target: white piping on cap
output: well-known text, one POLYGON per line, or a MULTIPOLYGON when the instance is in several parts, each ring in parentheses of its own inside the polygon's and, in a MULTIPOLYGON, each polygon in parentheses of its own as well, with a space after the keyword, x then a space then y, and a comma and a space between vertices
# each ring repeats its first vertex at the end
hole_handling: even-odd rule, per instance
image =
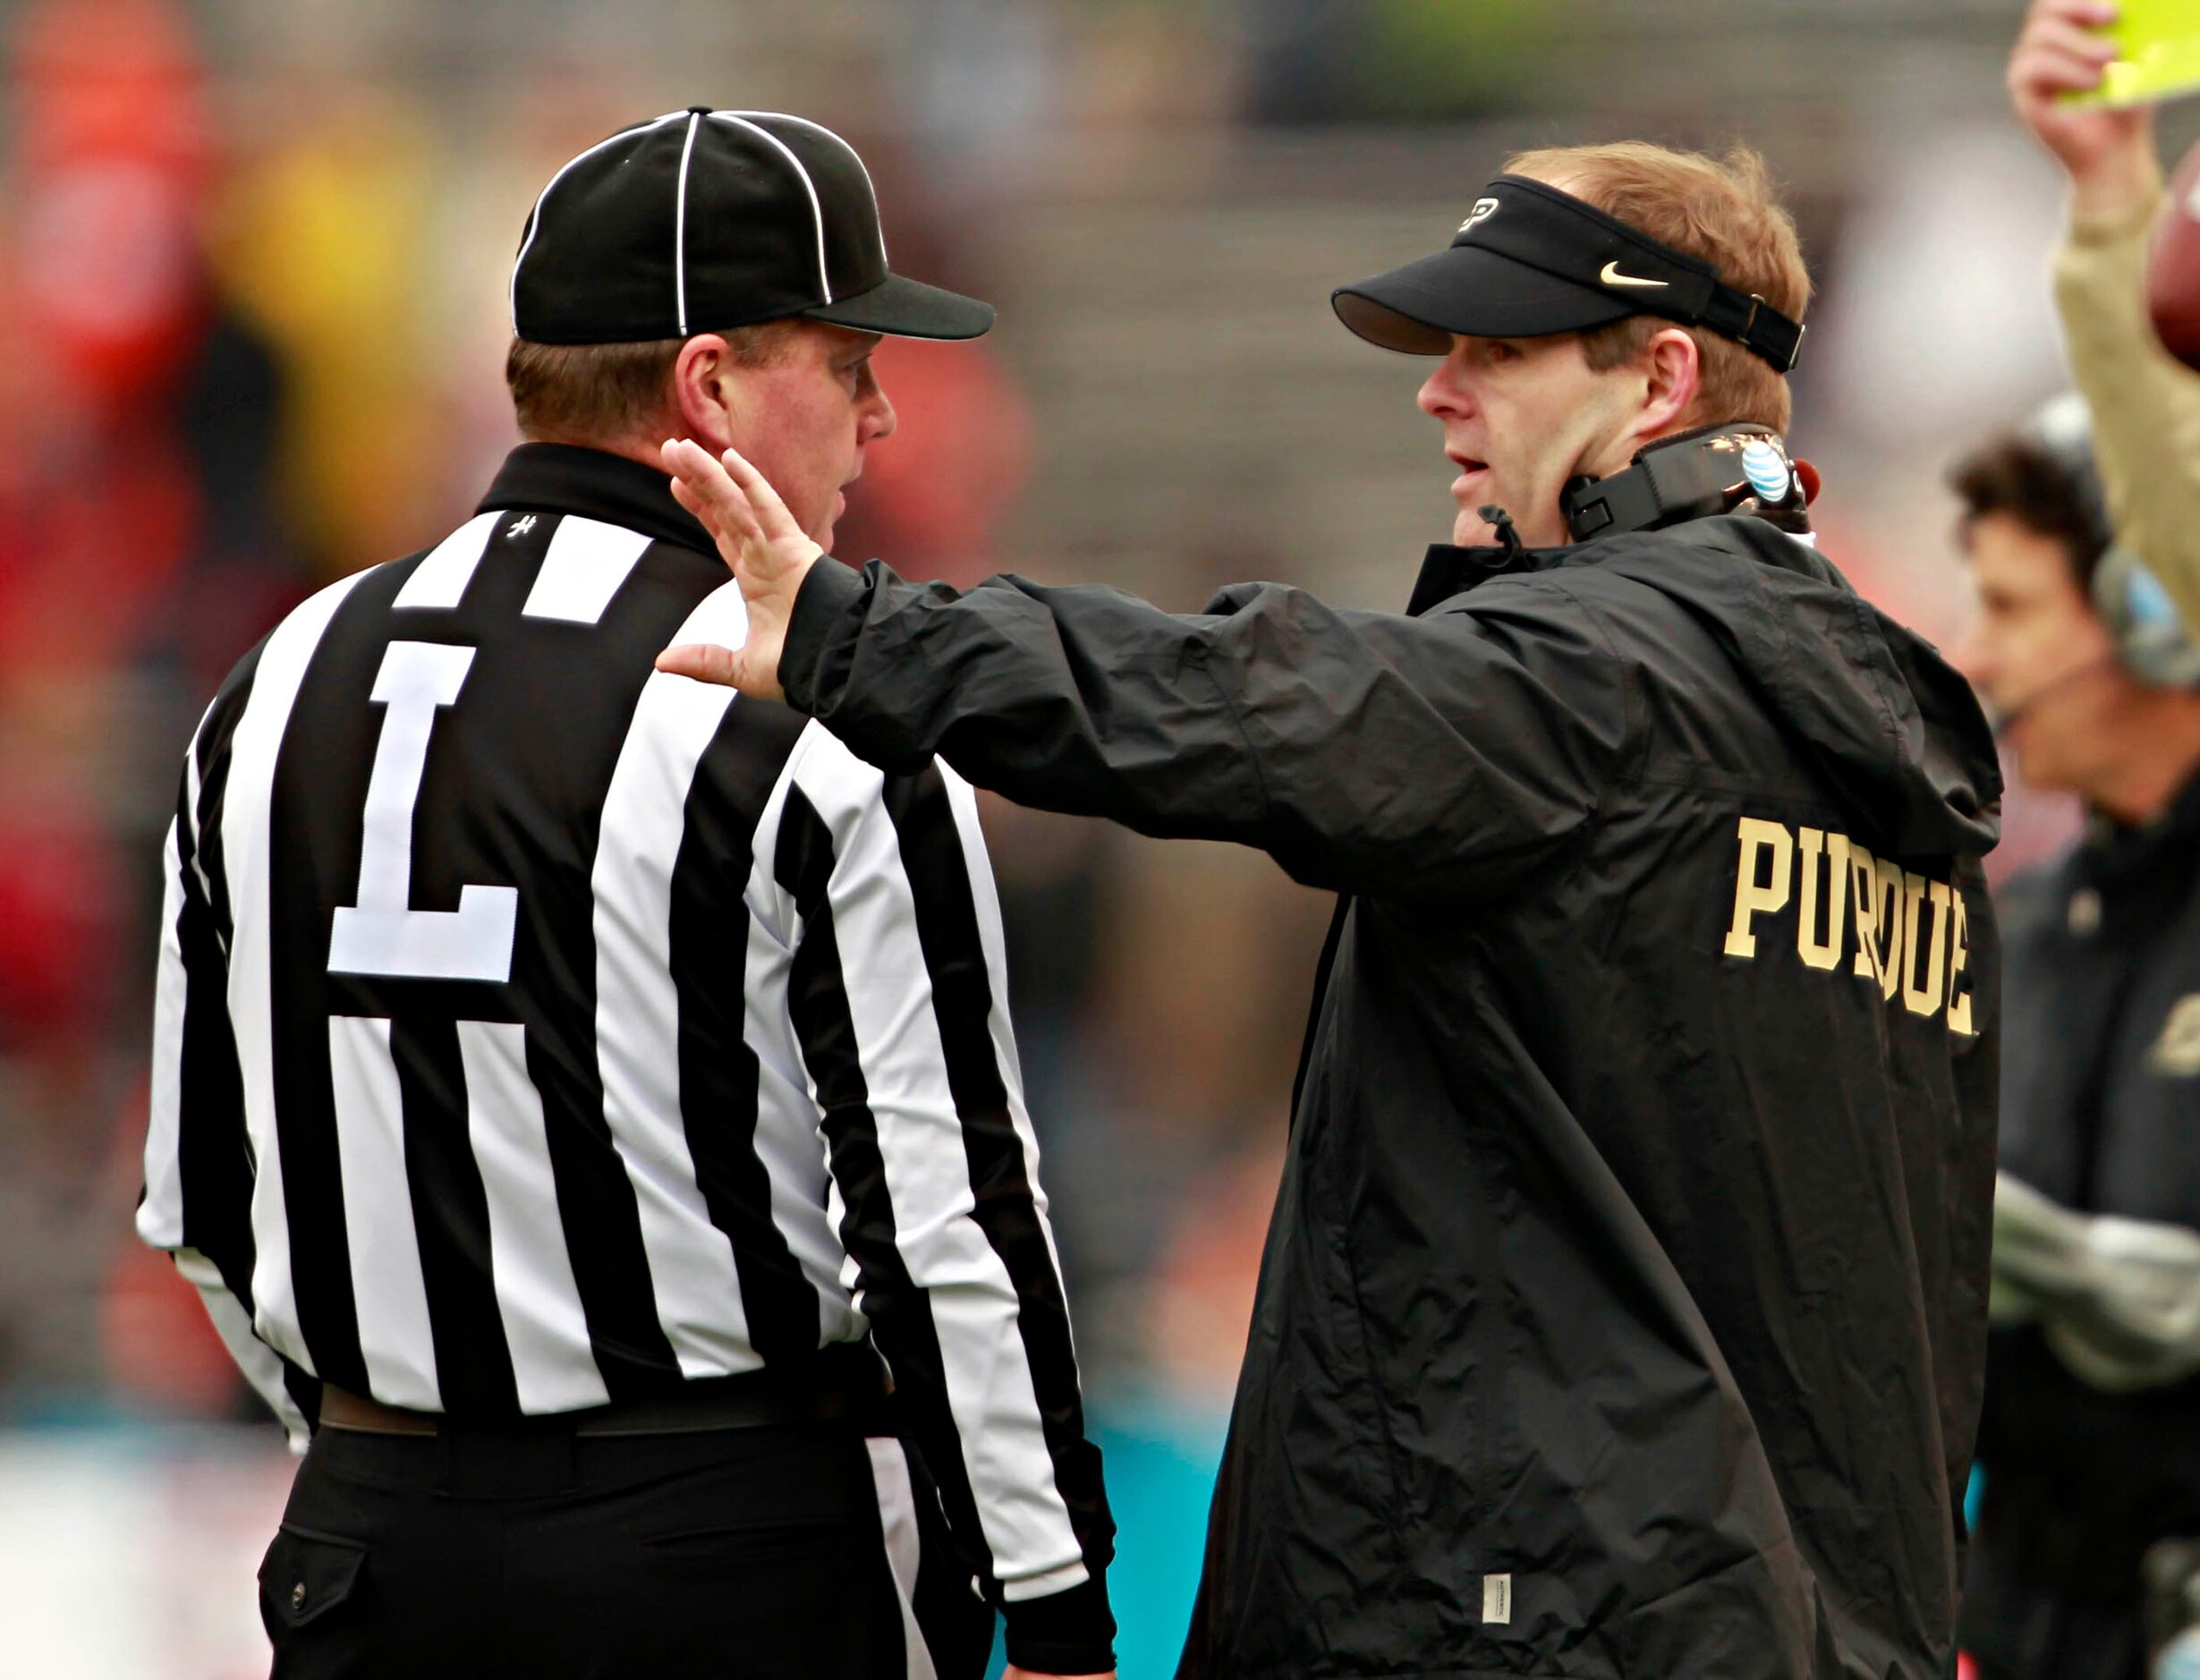
POLYGON ((846 151, 856 162, 865 182, 872 206, 874 228, 878 231, 879 257, 882 267, 888 266, 883 233, 883 225, 874 184, 860 155, 843 137, 821 124, 790 114, 744 111, 734 114, 744 117, 768 116, 801 125, 824 136, 846 151))
POLYGON ((592 154, 629 138, 688 115, 685 111, 671 113, 617 132, 583 150, 561 165, 538 196, 528 220, 526 235, 514 262, 508 286, 508 299, 515 335, 518 331, 516 303, 516 284, 520 268, 539 229, 541 207, 562 176, 592 154))
POLYGON ((678 336, 684 338, 688 335, 687 313, 684 282, 684 220, 689 166, 701 114, 692 112, 681 158, 676 189, 675 271, 675 311, 678 336))
POLYGON ((827 267, 821 208, 811 177, 795 153, 780 140, 765 129, 740 115, 725 112, 712 112, 711 117, 747 129, 759 135, 785 156, 801 180, 810 201, 815 227, 818 269, 823 303, 829 304, 834 301, 827 267))

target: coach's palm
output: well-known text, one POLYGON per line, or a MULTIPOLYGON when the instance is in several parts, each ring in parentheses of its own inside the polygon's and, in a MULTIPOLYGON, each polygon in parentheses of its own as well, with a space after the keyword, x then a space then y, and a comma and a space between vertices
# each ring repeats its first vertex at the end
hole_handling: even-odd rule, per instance
POLYGON ((783 700, 778 669, 789 621, 803 581, 824 551, 803 530, 769 481, 731 448, 719 460, 689 439, 667 441, 661 452, 675 499, 703 523, 740 585, 747 607, 749 628, 743 648, 733 649, 711 644, 682 644, 666 649, 656 659, 657 669, 737 689, 760 699, 783 700))

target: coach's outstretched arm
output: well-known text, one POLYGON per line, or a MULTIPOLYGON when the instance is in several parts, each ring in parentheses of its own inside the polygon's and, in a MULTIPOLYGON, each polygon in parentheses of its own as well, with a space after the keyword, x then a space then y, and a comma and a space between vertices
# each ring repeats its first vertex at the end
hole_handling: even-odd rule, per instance
POLYGON ((1575 614, 1564 618, 1533 597, 1495 594, 1471 611, 1421 619, 1335 610, 1303 591, 1266 584, 1233 591, 1226 612, 1179 616, 1104 587, 1046 588, 998 577, 966 592, 905 582, 877 561, 860 573, 820 559, 763 479, 730 451, 723 467, 693 444, 666 446, 678 498, 710 528, 749 600, 751 635, 743 649, 669 648, 658 668, 786 700, 819 719, 863 758, 892 772, 919 769, 936 752, 973 782, 1031 806, 1106 817, 1152 836, 1229 840, 1265 849, 1303 882, 1348 890, 1460 890, 1459 856, 1472 852, 1474 891, 1502 890, 1585 828, 1628 739, 1625 673, 1575 614))

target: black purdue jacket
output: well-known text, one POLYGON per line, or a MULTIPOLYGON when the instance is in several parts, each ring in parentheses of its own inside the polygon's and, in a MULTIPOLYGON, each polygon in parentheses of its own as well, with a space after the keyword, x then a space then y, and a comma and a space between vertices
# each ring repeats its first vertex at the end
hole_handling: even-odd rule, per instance
POLYGON ((1432 548, 1407 616, 1344 612, 1279 586, 1234 589, 1203 615, 1171 616, 1115 591, 994 580, 965 594, 821 564, 803 585, 781 670, 789 698, 879 766, 913 768, 936 750, 973 781, 1030 805, 1107 816, 1147 834, 1239 841, 1269 851, 1295 878, 1347 895, 1317 1004, 1183 1672, 1209 1677, 1568 1676, 1585 1680, 1938 1680, 1950 1648, 1960 1554, 1959 1504, 1980 1400, 1997 1069, 1997 940, 1977 860, 1995 841, 2000 786, 1992 740, 1968 689, 1930 648, 1865 604, 1813 548, 1755 519, 1728 517, 1550 551, 1432 548))
MULTIPOLYGON (((2003 1168, 2067 1208, 2200 1229, 2200 776, 2194 777, 2154 822, 2131 828, 2096 816, 2081 844, 2004 888, 2008 1014, 2000 1155, 2003 1168)), ((2158 1540, 2200 1536, 2200 1378, 2118 1394, 2094 1388, 2063 1365, 2034 1324, 1997 1329, 1989 1346, 1992 1382, 1980 1434, 1984 1497, 1965 1608, 1965 1644, 1988 1675, 2046 1675, 2077 1660, 2081 1628, 2102 1642, 2094 1673, 2144 1667, 2142 1554, 2158 1540), (2047 1622, 2039 1611, 2051 1604, 2083 1606, 2084 1615, 2047 1622)))

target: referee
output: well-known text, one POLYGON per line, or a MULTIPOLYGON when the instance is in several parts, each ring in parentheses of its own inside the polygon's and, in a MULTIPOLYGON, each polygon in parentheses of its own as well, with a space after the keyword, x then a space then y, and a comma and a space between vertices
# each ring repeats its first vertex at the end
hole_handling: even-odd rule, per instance
POLYGON ((1007 1022, 998 910, 968 786, 938 764, 885 776, 793 711, 651 673, 668 640, 742 641, 743 598, 654 461, 670 430, 765 462, 820 545, 894 412, 869 369, 879 335, 968 339, 990 327, 990 307, 889 273, 867 172, 844 140, 802 118, 696 108, 633 125, 565 163, 535 201, 513 267, 510 382, 523 436, 470 520, 429 551, 338 581, 296 610, 226 680, 191 741, 168 841, 141 1235, 170 1252, 306 1455, 259 1581, 277 1676, 978 1676, 1000 1607, 1014 1673, 1092 1674, 1113 1666, 1104 1574, 1112 1540, 1007 1022))

